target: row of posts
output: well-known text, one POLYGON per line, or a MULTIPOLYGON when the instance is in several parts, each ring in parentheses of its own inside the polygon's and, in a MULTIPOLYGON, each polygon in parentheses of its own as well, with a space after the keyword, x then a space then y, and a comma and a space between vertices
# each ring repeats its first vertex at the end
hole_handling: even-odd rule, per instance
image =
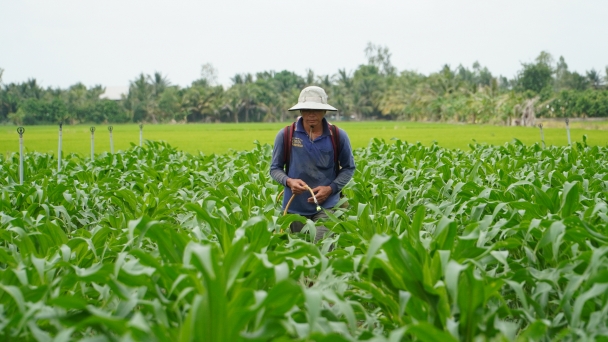
MULTIPOLYGON (((19 151, 20 155, 20 163, 19 168, 20 184, 23 184, 23 135, 25 130, 24 127, 18 127, 17 131, 19 135, 20 143, 20 147, 19 151)), ((58 164, 57 168, 58 172, 61 168, 62 150, 62 122, 59 126, 58 159, 58 164)), ((94 160, 94 134, 96 129, 93 125, 89 129, 91 133, 91 160, 94 160)), ((113 130, 113 126, 108 126, 108 128, 110 139, 110 148, 112 155, 114 152, 113 138, 112 134, 113 130)), ((568 142, 569 145, 571 145, 571 140, 569 124, 569 119, 567 118, 565 119, 568 142)), ((538 126, 540 130, 541 140, 543 148, 547 148, 544 140, 543 125, 539 124, 538 126)), ((140 127, 139 146, 142 146, 143 140, 143 123, 138 126, 140 127)))
MULTIPOLYGON (((24 175, 24 158, 23 147, 24 149, 23 136, 25 131, 25 127, 18 127, 17 132, 19 135, 19 154, 20 158, 19 163, 19 176, 20 184, 23 184, 24 175)), ((58 160, 57 169, 59 172, 61 168, 62 154, 62 129, 63 123, 59 123, 58 155, 58 160)), ((94 161, 94 134, 96 129, 93 125, 88 129, 91 133, 91 160, 94 161)), ((113 133, 113 126, 108 126, 109 135, 110 139, 110 150, 112 154, 114 154, 113 133)), ((138 125, 140 129, 139 140, 139 146, 142 146, 143 142, 143 124, 138 125)))
MULTIPOLYGON (((567 136, 568 141, 568 145, 571 145, 571 140, 569 124, 569 119, 567 118, 565 119, 567 136)), ((540 130, 541 141, 544 149, 546 146, 544 139, 543 127, 542 123, 538 125, 538 126, 540 130)))

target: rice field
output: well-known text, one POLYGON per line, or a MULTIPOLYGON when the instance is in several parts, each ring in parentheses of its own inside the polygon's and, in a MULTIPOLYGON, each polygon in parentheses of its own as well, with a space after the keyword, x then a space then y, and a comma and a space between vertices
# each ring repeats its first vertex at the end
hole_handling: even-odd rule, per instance
MULTIPOLYGON (((466 149, 473 142, 496 145, 501 145, 517 139, 526 144, 540 143, 540 133, 537 127, 514 127, 479 125, 459 125, 434 123, 374 121, 370 122, 337 122, 338 126, 344 128, 348 133, 354 148, 366 147, 374 137, 389 142, 396 138, 411 143, 419 142, 426 146, 436 143, 443 147, 466 149)), ((202 152, 206 154, 253 149, 255 140, 261 143, 273 144, 276 133, 287 124, 275 123, 257 123, 253 124, 196 124, 174 125, 144 125, 143 139, 167 142, 172 146, 186 152, 193 153, 202 152)), ((58 126, 32 126, 25 127, 24 142, 26 150, 32 152, 57 153, 58 143, 58 126)), ((63 153, 76 153, 90 155, 91 148, 89 126, 63 126, 63 153)), ((139 146, 139 125, 114 125, 113 134, 115 151, 128 149, 134 144, 139 146)), ((600 129, 588 129, 580 127, 571 129, 571 140, 581 142, 583 134, 587 136, 587 144, 603 146, 608 145, 608 133, 600 129)), ((18 137, 15 126, 0 126, 0 151, 6 155, 19 150, 18 137)), ((556 122, 552 122, 551 127, 543 129, 546 145, 567 146, 567 136, 562 122, 560 128, 556 122)), ((106 125, 97 125, 95 135, 95 153, 110 152, 109 132, 106 125)), ((604 122, 594 122, 596 126, 604 122)))

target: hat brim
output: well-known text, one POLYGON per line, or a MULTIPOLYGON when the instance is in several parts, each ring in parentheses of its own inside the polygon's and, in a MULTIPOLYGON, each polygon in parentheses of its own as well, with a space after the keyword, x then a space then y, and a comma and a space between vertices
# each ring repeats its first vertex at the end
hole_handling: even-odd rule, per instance
POLYGON ((289 111, 293 111, 310 109, 315 110, 337 111, 337 109, 330 105, 326 104, 319 103, 313 102, 303 102, 295 105, 289 109, 287 110, 289 111))

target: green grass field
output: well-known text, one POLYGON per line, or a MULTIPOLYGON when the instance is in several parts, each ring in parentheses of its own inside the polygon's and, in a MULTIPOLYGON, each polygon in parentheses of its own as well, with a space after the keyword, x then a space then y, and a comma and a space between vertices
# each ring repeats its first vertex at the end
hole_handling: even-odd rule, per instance
MULTIPOLYGON (((367 146, 372 138, 378 138, 387 141, 396 138, 412 143, 420 142, 426 146, 436 141, 442 147, 467 149, 469 144, 474 140, 480 143, 501 145, 516 138, 527 144, 532 144, 540 141, 539 129, 534 127, 515 127, 480 125, 460 125, 432 123, 375 121, 371 122, 341 122, 337 125, 346 130, 354 148, 367 146)), ((217 153, 226 153, 232 150, 248 150, 254 147, 254 140, 264 143, 272 144, 277 132, 287 123, 258 123, 244 124, 226 124, 144 125, 144 139, 165 141, 177 148, 192 153, 202 152, 206 154, 217 153)), ((25 126, 24 143, 26 151, 32 151, 56 153, 58 146, 58 126, 25 126)), ((89 125, 63 126, 63 153, 91 154, 89 125)), ((139 126, 134 124, 127 125, 115 125, 113 133, 115 151, 127 149, 133 144, 139 144, 139 126)), ((601 129, 571 128, 572 141, 582 141, 582 136, 587 135, 587 144, 604 146, 608 144, 608 133, 601 129)), ((19 151, 19 141, 15 126, 0 126, 0 151, 5 154, 19 151)), ((567 144, 567 136, 564 128, 552 127, 544 129, 545 142, 549 145, 563 146, 567 144)), ((95 135, 95 154, 110 150, 109 135, 106 125, 97 125, 95 135)), ((607 127, 606 122, 593 122, 594 127, 600 128, 607 127)))

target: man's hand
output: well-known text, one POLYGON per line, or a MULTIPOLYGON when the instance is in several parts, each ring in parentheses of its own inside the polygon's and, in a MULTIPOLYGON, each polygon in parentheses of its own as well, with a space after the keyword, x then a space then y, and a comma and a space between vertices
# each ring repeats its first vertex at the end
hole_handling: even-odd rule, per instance
POLYGON ((288 178, 286 183, 287 185, 291 190, 293 194, 298 195, 302 193, 307 190, 308 187, 306 183, 300 179, 296 179, 288 178))
MULTIPOLYGON (((332 188, 329 186, 319 186, 312 189, 312 190, 319 204, 322 204, 332 193, 332 188)), ((308 203, 314 203, 314 199, 313 197, 309 197, 308 199, 308 203)))

